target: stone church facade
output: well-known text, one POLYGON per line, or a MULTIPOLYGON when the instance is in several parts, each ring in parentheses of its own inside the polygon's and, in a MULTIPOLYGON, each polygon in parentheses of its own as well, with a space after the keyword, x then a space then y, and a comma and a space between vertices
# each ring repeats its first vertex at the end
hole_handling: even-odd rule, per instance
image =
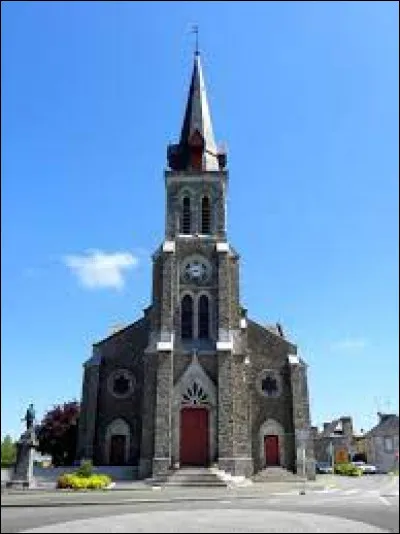
POLYGON ((89 458, 97 465, 137 465, 140 477, 156 476, 178 466, 207 466, 212 464, 232 474, 250 476, 268 466, 279 466, 295 472, 303 471, 304 465, 312 477, 313 446, 311 437, 306 365, 296 354, 296 346, 286 338, 280 325, 265 327, 251 320, 241 303, 239 281, 239 256, 227 238, 226 209, 228 177, 226 152, 218 148, 214 139, 200 59, 196 53, 185 114, 179 142, 167 148, 168 168, 165 172, 166 204, 165 238, 153 255, 152 301, 142 318, 95 344, 92 356, 84 365, 81 413, 79 424, 77 459, 89 458))

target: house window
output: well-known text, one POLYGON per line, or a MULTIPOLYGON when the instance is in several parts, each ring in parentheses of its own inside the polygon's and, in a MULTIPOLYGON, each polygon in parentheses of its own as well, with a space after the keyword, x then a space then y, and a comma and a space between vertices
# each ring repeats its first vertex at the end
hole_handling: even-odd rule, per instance
POLYGON ((211 222, 210 203, 209 196, 208 198, 207 196, 202 198, 201 209, 201 233, 204 234, 209 234, 211 231, 211 222))
POLYGON ((187 195, 183 198, 182 209, 182 233, 185 234, 190 234, 191 232, 191 206, 190 199, 187 195))
POLYGON ((384 448, 385 452, 389 452, 387 453, 393 452, 394 448, 393 443, 393 438, 391 437, 385 437, 384 440, 384 448))
POLYGON ((181 305, 181 335, 182 339, 193 339, 193 298, 189 295, 185 295, 182 300, 181 305))
POLYGON ((205 295, 201 295, 199 300, 198 311, 198 337, 201 339, 209 339, 209 298, 205 295))

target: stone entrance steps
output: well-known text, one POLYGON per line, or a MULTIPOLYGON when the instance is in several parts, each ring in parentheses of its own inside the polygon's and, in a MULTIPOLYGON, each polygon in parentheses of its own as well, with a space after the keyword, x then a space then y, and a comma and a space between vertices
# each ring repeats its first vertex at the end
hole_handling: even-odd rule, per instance
POLYGON ((211 472, 209 468, 203 467, 183 467, 175 470, 172 470, 165 474, 152 479, 152 485, 194 487, 226 487, 227 483, 220 479, 217 474, 211 472))
POLYGON ((302 480, 302 477, 284 468, 280 467, 267 467, 262 470, 253 476, 252 479, 255 482, 297 482, 302 480))

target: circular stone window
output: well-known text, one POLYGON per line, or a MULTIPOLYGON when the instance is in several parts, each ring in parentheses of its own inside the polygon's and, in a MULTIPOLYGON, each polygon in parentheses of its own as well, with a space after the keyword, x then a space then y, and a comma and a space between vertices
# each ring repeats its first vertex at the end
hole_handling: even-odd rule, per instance
POLYGON ((278 372, 274 370, 263 370, 260 374, 258 380, 258 387, 259 391, 263 396, 268 397, 278 397, 281 392, 281 384, 280 377, 278 372))
POLYGON ((134 388, 135 382, 133 374, 129 371, 125 369, 115 370, 109 377, 108 380, 108 389, 110 393, 114 396, 118 398, 124 398, 128 396, 132 393, 134 388))

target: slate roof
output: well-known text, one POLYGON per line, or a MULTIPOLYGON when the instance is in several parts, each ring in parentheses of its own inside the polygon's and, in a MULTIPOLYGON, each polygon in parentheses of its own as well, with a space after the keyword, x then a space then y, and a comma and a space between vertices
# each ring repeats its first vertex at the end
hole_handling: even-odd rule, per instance
POLYGON ((204 148, 202 159, 202 171, 216 171, 220 169, 217 146, 215 142, 206 89, 202 67, 199 52, 195 56, 189 91, 186 106, 180 137, 179 143, 175 145, 170 145, 168 149, 169 153, 168 157, 170 166, 176 170, 187 170, 189 158, 189 146, 192 135, 197 133, 201 136, 204 148))
POLYGON ((396 414, 379 414, 381 419, 379 423, 369 431, 365 433, 365 437, 381 436, 389 434, 399 434, 399 416, 396 414))

